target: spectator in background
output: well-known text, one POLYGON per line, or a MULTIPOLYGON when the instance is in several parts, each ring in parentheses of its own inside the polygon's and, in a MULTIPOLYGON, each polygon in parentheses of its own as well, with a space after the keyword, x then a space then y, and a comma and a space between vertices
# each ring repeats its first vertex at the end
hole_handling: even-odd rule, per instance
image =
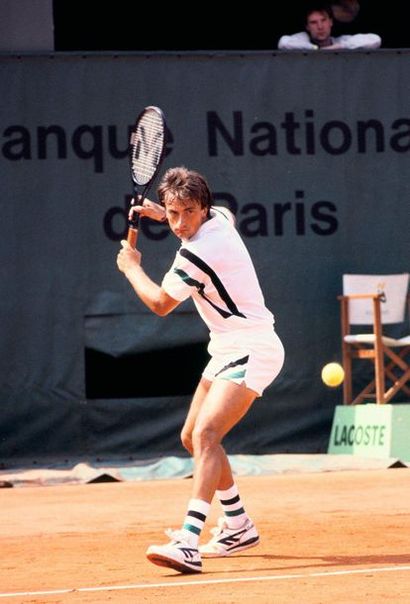
POLYGON ((360 9, 360 4, 359 0, 338 0, 330 3, 334 21, 342 23, 350 23, 355 20, 359 13, 360 9))
POLYGON ((308 8, 305 13, 305 27, 306 31, 293 34, 294 35, 284 35, 279 39, 278 46, 279 50, 333 50, 348 49, 352 50, 357 49, 378 49, 381 45, 381 38, 376 34, 370 33, 364 34, 344 35, 336 37, 332 37, 333 17, 333 13, 330 5, 319 5, 308 8))
MULTIPOLYGON (((333 17, 332 37, 338 37, 344 35, 350 35, 370 31, 378 31, 380 27, 377 21, 376 7, 373 0, 340 0, 330 1, 333 17)), ((381 36, 385 43, 384 36, 381 36)), ((321 1, 328 1, 330 0, 318 0, 321 1)))

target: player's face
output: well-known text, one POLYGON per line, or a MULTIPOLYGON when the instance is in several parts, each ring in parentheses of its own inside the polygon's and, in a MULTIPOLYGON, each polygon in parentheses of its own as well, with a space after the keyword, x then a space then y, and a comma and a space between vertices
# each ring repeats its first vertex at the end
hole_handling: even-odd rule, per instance
POLYGON ((194 236, 200 227, 207 219, 207 208, 201 208, 200 203, 194 200, 180 200, 176 197, 165 200, 166 215, 170 227, 174 234, 179 238, 183 240, 187 240, 194 236))
POLYGON ((332 19, 330 19, 326 12, 314 11, 309 16, 307 21, 306 28, 310 35, 313 40, 323 41, 327 40, 330 36, 333 23, 332 19))

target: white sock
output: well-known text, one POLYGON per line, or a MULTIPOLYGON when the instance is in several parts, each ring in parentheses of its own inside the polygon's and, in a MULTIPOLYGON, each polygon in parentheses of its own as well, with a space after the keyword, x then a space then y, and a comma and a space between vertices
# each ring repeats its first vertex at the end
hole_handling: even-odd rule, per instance
POLYGON ((210 508, 210 504, 203 500, 192 498, 188 504, 188 509, 182 528, 183 533, 184 533, 189 544, 193 547, 198 547, 199 537, 210 508))
POLYGON ((234 482, 233 486, 225 490, 217 490, 216 494, 221 504, 224 514, 226 522, 229 528, 240 528, 248 518, 240 498, 238 488, 234 482))

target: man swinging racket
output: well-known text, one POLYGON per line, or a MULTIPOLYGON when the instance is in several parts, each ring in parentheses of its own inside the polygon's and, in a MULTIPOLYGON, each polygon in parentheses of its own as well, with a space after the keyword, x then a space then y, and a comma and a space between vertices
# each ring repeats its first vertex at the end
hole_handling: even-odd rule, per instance
POLYGON ((167 220, 172 231, 182 242, 170 268, 159 285, 152 281, 141 266, 141 253, 124 240, 116 262, 143 303, 156 314, 164 317, 191 296, 199 314, 209 328, 210 338, 208 349, 211 359, 205 368, 195 392, 181 434, 182 443, 194 458, 193 492, 180 530, 166 532, 171 541, 164 545, 150 545, 146 555, 153 564, 172 568, 182 573, 197 573, 202 571, 201 558, 228 556, 259 544, 259 536, 256 528, 247 514, 235 483, 228 458, 221 444, 224 437, 245 415, 254 401, 278 375, 284 362, 284 348, 274 329, 274 318, 266 306, 251 258, 234 224, 234 216, 225 208, 213 206, 211 193, 206 180, 201 174, 182 167, 168 169, 158 187, 159 204, 145 199, 142 205, 133 205, 130 213, 160 221, 167 220), (222 507, 223 514, 209 542, 200 546, 199 539, 215 492, 222 507))

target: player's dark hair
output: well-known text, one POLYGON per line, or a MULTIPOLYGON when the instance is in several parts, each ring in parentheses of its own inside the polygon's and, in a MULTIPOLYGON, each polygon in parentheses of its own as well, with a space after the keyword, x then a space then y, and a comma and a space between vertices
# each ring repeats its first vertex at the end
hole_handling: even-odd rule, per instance
POLYGON ((200 203, 201 207, 209 210, 213 202, 212 195, 206 180, 202 175, 195 171, 186 168, 182 167, 171 168, 166 171, 157 189, 158 197, 161 204, 164 204, 166 198, 173 197, 182 201, 187 200, 194 200, 200 203))

